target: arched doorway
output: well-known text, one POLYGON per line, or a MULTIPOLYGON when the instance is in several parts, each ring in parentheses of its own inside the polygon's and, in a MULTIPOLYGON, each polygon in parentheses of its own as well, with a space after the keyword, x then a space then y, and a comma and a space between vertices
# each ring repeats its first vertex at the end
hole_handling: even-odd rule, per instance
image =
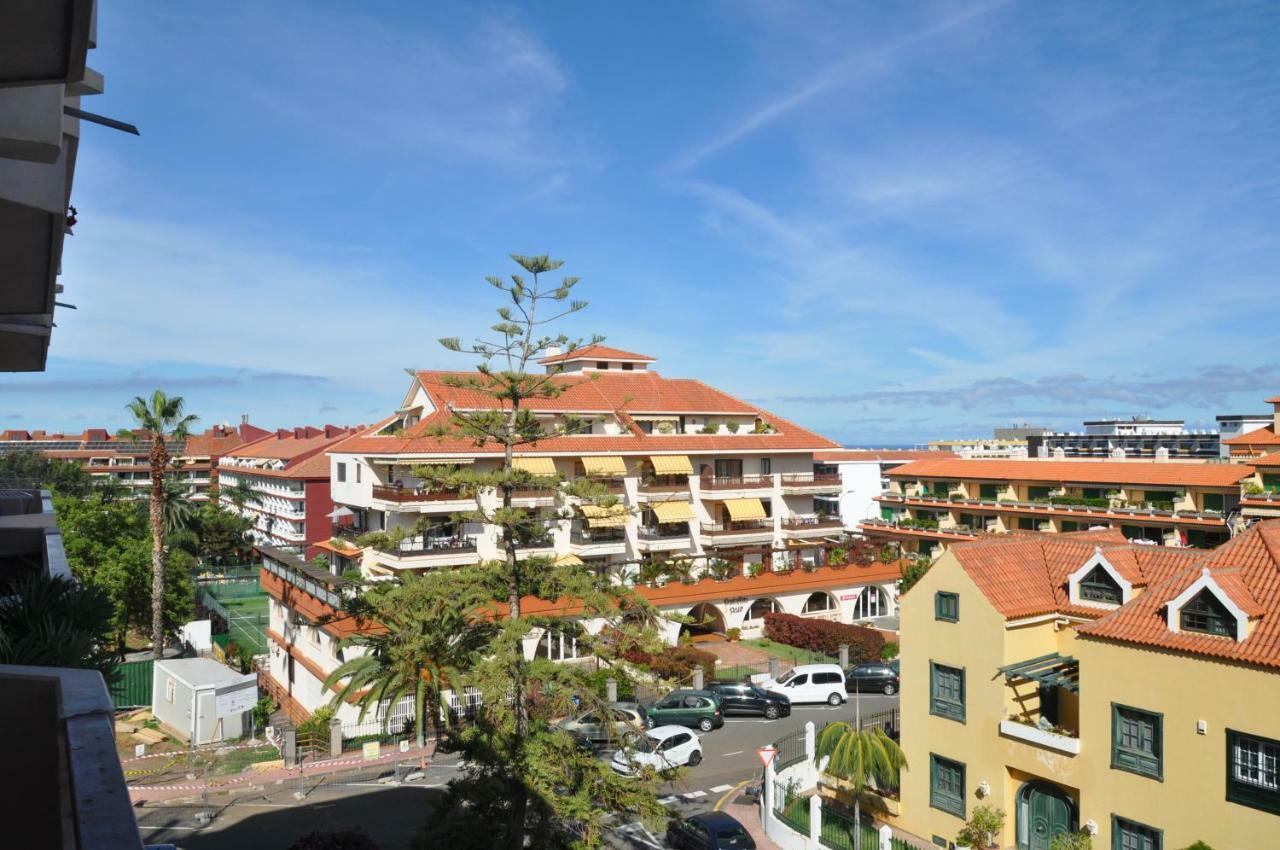
POLYGON ((1078 817, 1077 806, 1067 792, 1052 783, 1041 781, 1025 783, 1018 791, 1016 812, 1017 846, 1020 850, 1050 850, 1054 837, 1078 830, 1078 817))
POLYGON ((688 634, 696 638, 702 636, 716 634, 723 634, 725 630, 725 622, 724 617, 718 607, 710 603, 699 603, 692 608, 687 615, 690 621, 682 625, 680 635, 688 634))
POLYGON ((745 619, 750 620, 763 620, 766 614, 781 611, 782 609, 775 599, 768 597, 763 597, 755 600, 749 608, 745 619))

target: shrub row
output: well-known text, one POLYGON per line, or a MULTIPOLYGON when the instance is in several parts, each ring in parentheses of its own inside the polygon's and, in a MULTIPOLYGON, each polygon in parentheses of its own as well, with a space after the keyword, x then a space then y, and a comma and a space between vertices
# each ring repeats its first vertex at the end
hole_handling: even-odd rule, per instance
POLYGON ((627 649, 623 654, 623 659, 646 668, 652 673, 662 678, 682 680, 690 675, 694 667, 703 667, 705 680, 709 683, 715 679, 717 657, 712 653, 684 645, 665 647, 660 653, 652 654, 638 648, 627 649))
POLYGON ((842 644, 848 644, 851 664, 880 660, 886 639, 881 633, 873 629, 824 620, 806 618, 789 614, 774 612, 765 615, 765 634, 768 638, 791 646, 834 655, 842 644))

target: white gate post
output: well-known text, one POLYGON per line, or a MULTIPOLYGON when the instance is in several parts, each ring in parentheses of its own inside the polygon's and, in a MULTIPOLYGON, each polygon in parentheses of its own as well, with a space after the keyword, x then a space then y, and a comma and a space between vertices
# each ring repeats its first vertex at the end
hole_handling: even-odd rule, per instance
POLYGON ((812 847, 816 848, 820 846, 821 828, 821 797, 815 792, 809 799, 810 826, 809 831, 809 840, 812 847))
POLYGON ((892 828, 886 824, 879 829, 879 850, 891 850, 892 828))

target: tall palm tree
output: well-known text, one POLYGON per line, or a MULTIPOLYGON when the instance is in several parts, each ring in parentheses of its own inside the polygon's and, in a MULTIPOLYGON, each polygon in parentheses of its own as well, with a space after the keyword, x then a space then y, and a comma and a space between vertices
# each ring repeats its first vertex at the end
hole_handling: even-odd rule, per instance
POLYGON ((127 405, 139 428, 150 433, 152 444, 149 455, 151 486, 150 517, 152 536, 152 628, 153 658, 162 659, 164 640, 163 614, 164 588, 165 536, 164 506, 166 501, 165 473, 170 461, 166 440, 183 440, 189 435, 189 426, 199 418, 184 412, 184 399, 179 396, 169 397, 157 388, 149 401, 139 396, 127 405))
POLYGON ((901 770, 908 765, 906 757, 898 745, 879 727, 860 729, 847 722, 833 722, 824 727, 816 743, 815 758, 820 762, 823 757, 828 757, 823 773, 851 784, 855 808, 853 850, 861 850, 860 800, 864 793, 874 788, 889 788, 898 786, 901 770))
POLYGON ((190 487, 172 476, 166 476, 164 483, 164 491, 163 516, 166 535, 172 535, 191 528, 196 515, 195 503, 190 499, 190 487))
POLYGON ((493 632, 487 621, 477 621, 468 613, 475 609, 470 605, 459 606, 456 598, 472 593, 440 579, 448 577, 406 575, 403 583, 366 594, 367 614, 384 628, 379 631, 354 635, 344 640, 342 645, 363 647, 365 653, 344 662, 329 675, 323 686, 332 689, 345 679, 344 689, 333 696, 335 706, 346 692, 358 694, 354 703, 360 707, 360 719, 385 704, 384 729, 389 720, 390 710, 409 694, 414 698, 416 744, 420 747, 425 743, 425 715, 430 710, 438 737, 441 732, 443 691, 476 659, 493 632))

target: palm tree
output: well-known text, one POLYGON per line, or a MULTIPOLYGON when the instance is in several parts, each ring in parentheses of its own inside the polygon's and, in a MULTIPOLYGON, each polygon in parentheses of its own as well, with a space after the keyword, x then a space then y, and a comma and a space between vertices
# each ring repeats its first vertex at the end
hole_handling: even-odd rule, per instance
POLYGON ((151 485, 150 519, 152 535, 152 628, 153 658, 162 659, 164 640, 163 614, 164 594, 165 530, 164 506, 166 502, 165 475, 170 459, 166 443, 167 439, 186 439, 190 425, 197 420, 197 416, 184 413, 184 399, 178 396, 170 397, 157 388, 149 401, 139 396, 127 405, 139 428, 151 434, 152 444, 149 455, 151 485))
POLYGON ((12 579, 0 601, 0 664, 87 668, 99 670, 109 682, 115 677, 115 654, 109 649, 114 628, 114 608, 106 595, 94 588, 79 585, 70 579, 39 572, 12 579))
POLYGON ((237 511, 242 513, 245 504, 250 502, 259 503, 262 497, 244 478, 239 478, 233 485, 219 487, 219 496, 228 500, 236 507, 237 511))
POLYGON ((861 729, 845 722, 833 722, 824 727, 816 743, 815 758, 820 761, 824 756, 828 757, 823 772, 852 786, 855 810, 854 825, 854 850, 861 850, 860 799, 870 789, 897 787, 902 768, 907 767, 906 757, 898 745, 879 727, 861 729))
POLYGON ((190 498, 190 491, 188 486, 172 476, 166 476, 164 483, 164 492, 163 515, 166 534, 171 536, 181 531, 190 529, 196 516, 196 506, 190 498))
POLYGON ((363 598, 368 613, 384 630, 353 635, 341 645, 363 647, 364 653, 348 660, 335 669, 324 682, 325 688, 334 688, 346 678, 342 691, 336 691, 332 702, 335 706, 345 693, 355 693, 361 717, 385 704, 384 729, 389 721, 390 709, 411 694, 414 700, 416 741, 419 748, 425 743, 425 712, 431 711, 439 740, 443 691, 461 678, 458 671, 470 666, 490 638, 491 628, 486 621, 476 621, 467 613, 475 609, 471 604, 457 605, 460 592, 465 599, 474 594, 441 576, 405 576, 402 584, 372 591, 363 598))

